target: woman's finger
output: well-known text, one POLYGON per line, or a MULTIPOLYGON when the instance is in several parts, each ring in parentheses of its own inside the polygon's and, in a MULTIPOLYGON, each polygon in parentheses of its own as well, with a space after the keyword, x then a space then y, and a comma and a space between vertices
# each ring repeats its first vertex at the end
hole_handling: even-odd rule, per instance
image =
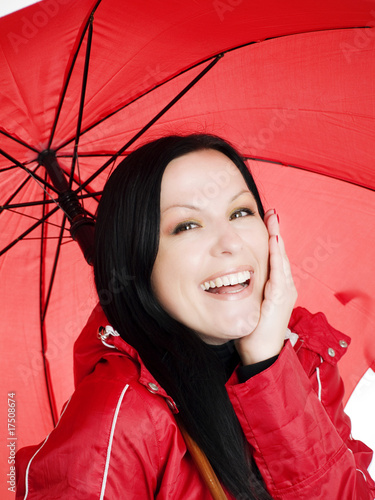
POLYGON ((294 285, 289 259, 286 252, 283 238, 281 237, 280 230, 280 221, 275 209, 271 209, 266 212, 264 219, 271 239, 272 236, 277 236, 277 241, 280 252, 282 257, 284 274, 286 278, 288 283, 294 285))
POLYGON ((284 263, 283 258, 279 244, 279 239, 278 235, 270 236, 269 243, 269 250, 270 268, 269 281, 273 286, 282 285, 285 280, 284 263))
POLYGON ((264 222, 267 228, 268 232, 270 236, 275 236, 279 234, 279 227, 278 216, 275 209, 269 209, 265 214, 264 218, 264 222))

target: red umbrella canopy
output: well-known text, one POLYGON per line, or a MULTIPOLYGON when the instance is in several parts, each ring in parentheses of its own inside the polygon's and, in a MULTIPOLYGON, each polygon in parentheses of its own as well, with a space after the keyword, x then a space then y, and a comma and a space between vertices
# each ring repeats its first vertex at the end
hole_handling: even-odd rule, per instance
MULTIPOLYGON (((77 244, 72 241, 64 212, 56 206, 57 191, 43 166, 43 150, 55 155, 70 189, 77 194, 88 216, 94 216, 102 187, 113 165, 142 141, 170 133, 204 131, 218 134, 232 141, 246 158, 258 182, 266 208, 277 207, 299 294, 298 303, 314 312, 323 310, 332 324, 352 337, 352 346, 341 362, 348 397, 363 373, 375 362, 375 348, 371 338, 375 325, 375 249, 375 237, 371 229, 375 213, 375 172, 373 155, 375 134, 374 59, 375 39, 373 2, 366 0, 326 0, 245 2, 241 0, 163 1, 140 0, 132 3, 116 0, 46 0, 0 19, 0 171, 1 203, 0 224, 1 244, 0 271, 2 291, 2 364, 8 376, 1 381, 2 401, 15 392, 17 447, 39 441, 49 432, 62 406, 73 390, 72 345, 97 299, 91 272, 77 244)), ((4 444, 2 460, 9 458, 4 444)))

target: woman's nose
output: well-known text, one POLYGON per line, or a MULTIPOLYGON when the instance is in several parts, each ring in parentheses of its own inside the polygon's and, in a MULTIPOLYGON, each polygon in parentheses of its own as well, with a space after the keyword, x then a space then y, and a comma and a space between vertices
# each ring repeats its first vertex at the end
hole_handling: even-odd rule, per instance
POLYGON ((214 238, 212 243, 211 252, 213 256, 218 256, 224 254, 228 254, 230 255, 235 254, 241 250, 243 246, 243 242, 241 237, 235 230, 229 222, 215 231, 214 238))

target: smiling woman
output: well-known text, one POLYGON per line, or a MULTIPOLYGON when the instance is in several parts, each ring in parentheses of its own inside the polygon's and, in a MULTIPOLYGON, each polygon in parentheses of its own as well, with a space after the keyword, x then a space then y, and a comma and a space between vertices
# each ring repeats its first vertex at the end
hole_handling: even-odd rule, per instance
POLYGON ((167 136, 140 147, 120 163, 107 182, 99 207, 96 230, 95 280, 101 302, 75 345, 75 369, 76 389, 54 431, 41 445, 20 451, 17 456, 18 476, 17 498, 68 498, 185 499, 200 500, 219 499, 350 500, 374 499, 375 486, 367 471, 372 454, 370 448, 350 437, 350 422, 342 408, 343 387, 336 364, 351 340, 330 326, 322 313, 314 315, 301 308, 293 309, 297 296, 275 209, 265 212, 255 183, 240 155, 226 141, 210 135, 167 136), (105 300, 105 291, 111 290, 111 300, 105 300))

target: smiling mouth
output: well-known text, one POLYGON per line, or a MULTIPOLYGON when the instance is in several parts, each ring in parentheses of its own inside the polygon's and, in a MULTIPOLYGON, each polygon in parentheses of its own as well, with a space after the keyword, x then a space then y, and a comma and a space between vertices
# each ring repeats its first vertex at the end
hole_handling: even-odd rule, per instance
POLYGON ((200 285, 203 290, 209 293, 216 294, 234 294, 240 292, 249 286, 250 282, 251 276, 254 272, 246 271, 230 274, 219 277, 214 280, 206 281, 200 285))

